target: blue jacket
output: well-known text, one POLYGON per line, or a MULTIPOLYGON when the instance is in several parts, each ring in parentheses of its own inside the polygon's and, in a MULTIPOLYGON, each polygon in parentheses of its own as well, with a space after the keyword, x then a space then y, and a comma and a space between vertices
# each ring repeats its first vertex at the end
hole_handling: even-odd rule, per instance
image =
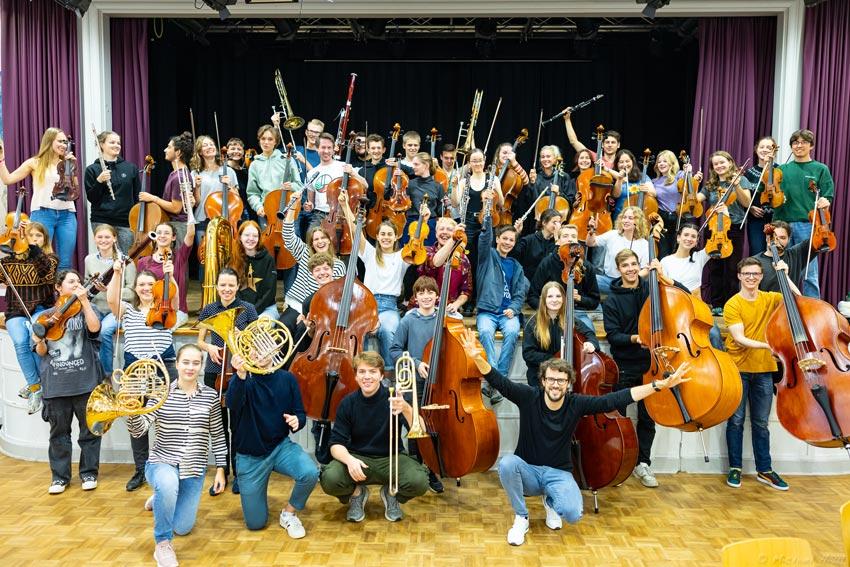
MULTIPOLYGON (((504 289, 503 285, 504 275, 501 265, 502 258, 493 246, 492 217, 486 217, 479 236, 478 247, 478 266, 475 274, 477 295, 477 310, 501 314, 501 307, 504 289)), ((509 285, 511 296, 510 308, 519 316, 530 285, 529 281, 525 276, 521 265, 516 259, 508 257, 507 260, 514 264, 513 276, 509 285)))

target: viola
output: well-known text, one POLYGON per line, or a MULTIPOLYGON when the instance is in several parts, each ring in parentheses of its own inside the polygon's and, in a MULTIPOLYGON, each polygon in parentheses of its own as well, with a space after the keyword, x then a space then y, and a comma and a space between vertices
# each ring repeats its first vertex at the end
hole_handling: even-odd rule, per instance
MULTIPOLYGON (((644 399, 648 413, 656 423, 686 431, 702 431, 727 420, 739 406, 742 393, 742 385, 738 369, 728 354, 711 346, 709 333, 713 325, 713 319, 709 307, 698 297, 676 286, 661 283, 656 269, 651 269, 649 276, 649 296, 639 315, 638 332, 642 344, 648 345, 651 361, 649 370, 644 373, 643 383, 648 384, 655 380, 660 380, 674 371, 683 362, 689 362, 691 380, 644 399)), ((656 213, 649 221, 654 225, 663 222, 656 213)), ((650 263, 655 257, 654 246, 649 246, 650 263)), ((708 462, 707 451, 704 458, 708 462)))
POLYGON ((20 186, 17 190, 17 203, 15 213, 6 213, 5 224, 5 232, 0 238, 0 247, 6 252, 21 255, 27 253, 29 249, 29 244, 28 240, 21 230, 21 221, 28 222, 29 218, 22 210, 26 194, 26 187, 20 186))
MULTIPOLYGON (((65 323, 70 319, 80 313, 82 306, 77 295, 73 294, 59 296, 53 309, 40 313, 32 326, 33 333, 38 337, 54 341, 61 339, 65 332, 65 323)), ((115 271, 112 266, 101 274, 95 274, 84 284, 89 298, 93 298, 99 292, 97 284, 107 287, 115 271)), ((147 243, 140 243, 135 245, 128 255, 120 258, 125 265, 130 263, 134 258, 140 255, 147 243)))
MULTIPOLYGON (((570 210, 570 205, 566 198, 551 191, 551 187, 546 189, 550 191, 549 197, 539 200, 535 207, 535 216, 539 219, 545 210, 552 209, 558 211, 562 218, 566 218, 570 210)), ((557 158, 553 168, 553 177, 551 185, 560 186, 560 181, 563 176, 562 162, 561 158, 557 158)))
POLYGON ((400 166, 401 155, 399 154, 396 159, 391 179, 392 194, 390 199, 384 200, 384 215, 395 225, 397 234, 401 234, 406 223, 406 213, 412 205, 412 201, 406 191, 409 181, 406 175, 401 171, 400 166))
MULTIPOLYGON (((630 419, 615 411, 583 416, 575 429, 573 453, 576 457, 573 473, 579 486, 592 491, 594 499, 594 508, 598 512, 597 491, 608 486, 620 484, 628 478, 638 459, 638 442, 634 427, 630 419)), ((619 372, 616 364, 609 356, 599 352, 585 353, 581 347, 583 341, 574 328, 574 273, 581 259, 582 249, 580 243, 561 246, 559 253, 566 266, 565 326, 563 330, 560 357, 571 364, 576 372, 575 393, 598 396, 611 391, 618 380, 619 372)))
MULTIPOLYGON (((391 187, 392 178, 395 168, 389 165, 376 172, 373 178, 373 190, 375 197, 375 204, 368 210, 365 229, 368 236, 373 239, 376 239, 380 225, 387 216, 388 211, 385 206, 384 198, 387 188, 391 187)), ((400 134, 400 125, 396 122, 390 135, 391 141, 389 155, 391 158, 395 154, 395 150, 400 134)), ((399 231, 403 229, 406 215, 401 215, 393 221, 399 231), (398 228, 400 222, 402 228, 398 228)), ((407 176, 399 171, 404 178, 405 188, 407 185, 407 176)))
MULTIPOLYGON (((658 204, 656 198, 648 194, 646 191, 640 190, 640 185, 628 184, 627 202, 629 206, 635 205, 642 210, 647 217, 652 214, 658 212, 658 204)), ((651 156, 651 150, 647 148, 643 151, 642 168, 642 179, 646 179, 649 164, 651 156)))
MULTIPOLYGON (((441 185, 442 185, 444 192, 448 190, 448 172, 437 164, 435 172, 433 175, 435 181, 441 185)), ((430 132, 430 155, 436 166, 437 163, 436 159, 436 142, 441 139, 436 128, 432 128, 430 132)))
MULTIPOLYGON (((420 216, 416 223, 412 223, 408 228, 409 234, 409 239, 402 249, 402 259, 414 265, 422 265, 428 256, 423 242, 428 238, 430 231, 428 224, 424 221, 424 217, 420 214, 420 216)), ((423 205, 427 207, 428 195, 423 195, 423 205)))
MULTIPOLYGON (((681 195, 681 199, 677 211, 680 218, 684 215, 688 214, 694 217, 701 217, 704 211, 703 204, 698 200, 697 195, 699 186, 699 182, 694 179, 691 171, 686 171, 682 179, 677 180, 677 187, 678 191, 681 195)), ((685 150, 681 150, 679 156, 683 164, 686 165, 690 163, 690 159, 685 150)))
MULTIPOLYGON (((525 186, 522 179, 510 166, 509 160, 506 160, 497 167, 498 182, 501 188, 504 201, 502 216, 502 222, 509 224, 513 224, 512 204, 525 186)), ((522 128, 519 134, 512 145, 512 152, 515 153, 518 147, 527 141, 529 134, 527 128, 522 128)))
POLYGON ((733 245, 728 236, 728 232, 731 227, 731 219, 727 214, 717 212, 717 207, 722 204, 730 205, 736 201, 736 193, 734 189, 734 184, 730 183, 723 193, 720 194, 717 202, 712 212, 716 215, 716 219, 707 222, 711 232, 711 236, 707 239, 704 251, 712 258, 727 258, 733 253, 733 245))
MULTIPOLYGON (((850 324, 833 306, 822 300, 793 294, 787 274, 783 271, 776 271, 783 302, 771 315, 766 330, 766 341, 774 355, 782 362, 782 379, 777 385, 777 414, 780 422, 791 435, 812 445, 820 447, 842 447, 850 453, 850 332, 850 324)), ((774 262, 781 260, 775 244, 771 238, 770 249, 774 262)), ((767 224, 764 231, 771 235, 773 227, 767 224)))
POLYGON ((783 175, 782 170, 774 166, 776 152, 778 151, 778 146, 773 143, 773 148, 762 173, 762 178, 764 182, 764 188, 760 196, 759 201, 763 208, 768 212, 783 205, 786 199, 785 195, 781 189, 781 183, 783 175))
MULTIPOLYGON (((451 275, 451 263, 445 263, 436 319, 435 337, 426 345, 422 359, 428 360, 429 370, 421 396, 420 411, 428 436, 417 440, 417 447, 426 465, 441 476, 459 478, 468 474, 488 470, 495 462, 499 452, 499 430, 494 412, 484 406, 480 390, 482 375, 472 359, 464 349, 462 339, 466 327, 462 320, 446 316, 451 275)), ((463 244, 458 235, 464 233, 460 229, 455 232, 453 255, 463 244)))
MULTIPOLYGON (((134 229, 134 246, 144 242, 145 246, 138 256, 148 256, 154 252, 154 245, 148 235, 160 224, 167 221, 170 217, 160 206, 152 202, 139 201, 131 209, 129 215, 129 225, 134 229)), ((152 171, 155 166, 155 162, 152 156, 146 155, 145 164, 141 171, 141 192, 146 192, 147 183, 152 171)))
MULTIPOLYGON (((811 247, 818 252, 832 251, 836 248, 837 242, 835 234, 830 230, 831 216, 829 211, 825 208, 817 208, 808 213, 809 222, 813 224, 811 243, 811 247)), ((810 182, 810 186, 814 184, 814 182, 810 182)))
POLYGON ((54 185, 51 198, 62 201, 75 201, 79 195, 79 181, 77 175, 77 170, 76 159, 73 155, 74 144, 73 140, 69 137, 65 157, 58 163, 57 168, 59 179, 54 185))
MULTIPOLYGON (((303 399, 305 411, 308 416, 319 421, 320 445, 327 442, 331 421, 335 418, 336 410, 343 397, 357 389, 352 359, 363 350, 366 335, 374 331, 378 326, 379 321, 376 301, 371 291, 356 279, 357 254, 350 254, 345 278, 335 280, 324 285, 314 295, 307 318, 308 323, 314 327, 313 339, 307 350, 296 355, 290 370, 297 377, 303 399)), ((353 233, 352 249, 359 250, 365 218, 362 208, 358 207, 356 226, 353 233)))
POLYGON ((257 153, 257 149, 250 148, 246 149, 243 158, 243 163, 244 167, 249 168, 257 153))
MULTIPOLYGON (((149 309, 146 320, 147 325, 157 330, 174 328, 176 324, 176 310, 173 308, 171 300, 177 293, 177 286, 172 280, 170 273, 165 273, 163 279, 155 282, 152 289, 153 299, 154 306, 149 309)), ((162 255, 162 263, 164 264, 171 259, 171 250, 166 248, 161 251, 162 255)))
MULTIPOLYGON (((349 255, 353 248, 352 244, 352 236, 339 203, 339 196, 342 191, 346 191, 353 211, 357 208, 360 200, 366 194, 366 186, 348 173, 344 172, 342 177, 332 180, 326 187, 326 192, 329 209, 327 216, 322 220, 321 227, 330 236, 335 248, 340 255, 349 255)), ((352 132, 349 137, 349 141, 346 153, 345 163, 350 164, 352 150, 356 133, 352 132)))
MULTIPOLYGON (((294 191, 281 189, 274 190, 267 195, 264 201, 263 206, 266 216, 265 226, 262 233, 263 244, 275 260, 276 269, 281 270, 290 269, 296 265, 296 260, 284 244, 282 233, 282 223, 288 209, 292 206, 296 206, 296 219, 299 207, 292 201, 294 191)), ((287 144, 285 179, 292 179, 292 166, 293 144, 287 144)), ((300 195, 296 195, 294 200, 300 205, 300 195)))

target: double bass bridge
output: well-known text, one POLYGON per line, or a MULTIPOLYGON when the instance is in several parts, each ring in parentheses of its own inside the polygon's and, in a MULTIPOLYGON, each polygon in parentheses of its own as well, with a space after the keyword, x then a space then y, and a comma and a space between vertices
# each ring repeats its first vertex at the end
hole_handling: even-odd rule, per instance
POLYGON ((666 373, 671 373, 675 371, 673 366, 671 360, 681 350, 677 347, 662 345, 653 349, 653 352, 658 360, 663 363, 664 371, 666 373))

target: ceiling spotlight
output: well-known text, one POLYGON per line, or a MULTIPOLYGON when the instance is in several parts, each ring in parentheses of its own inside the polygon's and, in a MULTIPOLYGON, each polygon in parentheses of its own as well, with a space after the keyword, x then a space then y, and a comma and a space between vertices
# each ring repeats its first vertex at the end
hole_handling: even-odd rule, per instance
POLYGON ((495 20, 490 18, 486 19, 478 19, 475 24, 475 38, 478 39, 491 40, 496 37, 497 29, 497 24, 495 20))
POLYGON ((641 4, 647 4, 645 8, 641 12, 644 17, 650 19, 654 19, 656 16, 656 10, 664 7, 670 4, 670 0, 636 0, 636 3, 641 4))
POLYGON ((592 40, 596 38, 598 33, 600 23, 598 19, 594 18, 580 18, 575 20, 576 30, 576 39, 581 40, 592 40))
POLYGON ((221 20, 225 20, 232 15, 227 7, 229 5, 235 5, 237 0, 203 0, 204 4, 217 11, 221 20))
POLYGON ((279 19, 272 19, 271 22, 275 28, 278 34, 275 40, 278 41, 289 41, 294 39, 301 24, 296 20, 290 20, 278 18, 279 19))
POLYGON ((74 11, 78 17, 82 17, 86 12, 91 4, 91 0, 55 0, 59 5, 67 9, 74 11))

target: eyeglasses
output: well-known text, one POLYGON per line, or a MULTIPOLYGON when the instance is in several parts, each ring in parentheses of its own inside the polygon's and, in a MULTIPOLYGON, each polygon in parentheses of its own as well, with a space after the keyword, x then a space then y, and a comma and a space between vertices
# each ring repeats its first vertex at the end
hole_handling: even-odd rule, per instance
POLYGON ((795 140, 791 142, 791 147, 796 146, 809 144, 812 143, 806 140, 795 140))
POLYGON ((306 132, 311 134, 315 134, 318 135, 322 133, 322 131, 318 131, 312 130, 307 129, 306 132))
POLYGON ((739 273, 743 278, 756 279, 757 279, 763 276, 763 273, 759 272, 741 272, 739 273))
POLYGON ((558 378, 546 377, 545 380, 551 384, 555 384, 559 386, 565 386, 569 381, 568 379, 564 378, 558 378))

